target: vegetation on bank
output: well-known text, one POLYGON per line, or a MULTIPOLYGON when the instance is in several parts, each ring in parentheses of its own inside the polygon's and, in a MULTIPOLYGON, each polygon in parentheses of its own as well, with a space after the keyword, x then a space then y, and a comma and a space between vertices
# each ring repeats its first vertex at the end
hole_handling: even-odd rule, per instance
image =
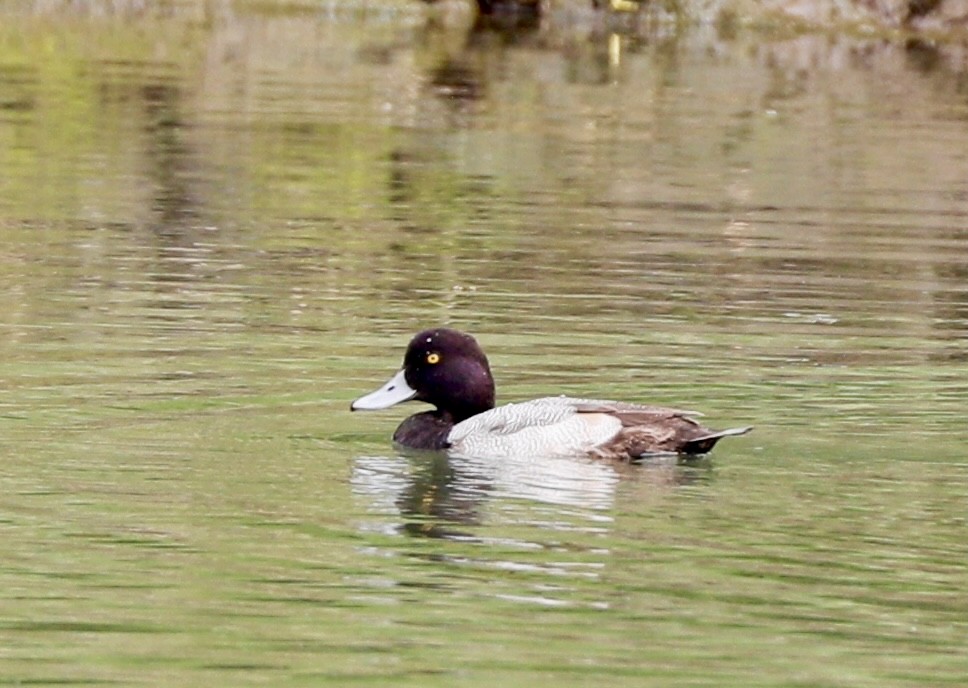
POLYGON ((611 15, 641 15, 652 21, 667 21, 679 24, 729 22, 760 26, 794 25, 804 30, 898 30, 928 32, 935 38, 947 34, 963 35, 968 29, 968 0, 483 0, 219 0, 215 2, 203 0, 113 0, 109 3, 102 0, 0 0, 0 14, 61 14, 67 12, 86 15, 167 16, 178 13, 203 19, 223 14, 241 13, 290 14, 323 12, 328 14, 360 12, 398 16, 402 13, 420 14, 429 6, 431 12, 442 12, 451 16, 465 14, 503 18, 517 22, 564 14, 573 22, 578 15, 584 22, 611 15))

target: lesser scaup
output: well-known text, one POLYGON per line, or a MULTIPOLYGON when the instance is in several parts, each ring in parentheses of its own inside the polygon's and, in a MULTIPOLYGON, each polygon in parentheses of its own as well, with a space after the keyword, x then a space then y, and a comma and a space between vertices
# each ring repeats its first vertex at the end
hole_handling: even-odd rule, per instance
POLYGON ((473 336, 452 329, 438 328, 422 331, 409 342, 402 369, 379 389, 351 403, 351 410, 380 410, 412 399, 434 404, 435 410, 414 414, 403 421, 392 437, 397 444, 414 449, 443 450, 464 455, 497 458, 522 455, 561 456, 587 456, 635 461, 652 454, 706 454, 722 437, 747 433, 751 426, 714 432, 694 420, 698 413, 683 410, 602 400, 553 396, 494 408, 495 388, 487 358, 473 336))

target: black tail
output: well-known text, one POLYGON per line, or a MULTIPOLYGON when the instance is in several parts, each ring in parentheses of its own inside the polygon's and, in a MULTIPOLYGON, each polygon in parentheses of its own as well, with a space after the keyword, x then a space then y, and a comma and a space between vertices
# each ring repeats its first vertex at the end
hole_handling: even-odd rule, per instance
POLYGON ((747 433, 753 429, 752 425, 746 427, 729 429, 712 433, 686 441, 679 450, 680 454, 695 455, 709 453, 718 441, 718 440, 724 437, 742 435, 747 433))

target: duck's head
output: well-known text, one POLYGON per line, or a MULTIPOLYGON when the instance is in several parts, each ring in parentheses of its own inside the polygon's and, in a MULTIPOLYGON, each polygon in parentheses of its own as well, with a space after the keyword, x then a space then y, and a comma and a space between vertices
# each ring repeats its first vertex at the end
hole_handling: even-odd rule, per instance
POLYGON ((435 328, 418 333, 409 343, 404 359, 403 368, 379 389, 352 402, 350 410, 368 410, 383 409, 405 401, 418 400, 433 404, 439 412, 448 414, 455 423, 494 407, 495 389, 487 358, 475 339, 468 334, 447 328, 435 328))

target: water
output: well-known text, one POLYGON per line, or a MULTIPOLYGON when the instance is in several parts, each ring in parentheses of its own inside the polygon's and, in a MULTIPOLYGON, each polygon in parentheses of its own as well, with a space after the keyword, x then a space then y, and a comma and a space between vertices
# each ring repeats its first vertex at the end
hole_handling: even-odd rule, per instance
POLYGON ((636 27, 559 17, 513 39, 469 31, 454 18, 428 22, 422 4, 396 3, 266 11, 167 2, 162 10, 48 12, 5 5, 0 38, 0 434, 5 458, 0 464, 0 684, 241 685, 414 685, 859 686, 962 685, 968 673, 965 376, 968 293, 968 111, 963 70, 947 48, 886 41, 636 27), (347 404, 395 371, 410 334, 438 322, 471 330, 488 350, 503 401, 560 393, 700 408, 714 428, 754 423, 754 435, 724 441, 707 460, 636 467, 583 461, 481 461, 396 453, 388 439, 405 410, 350 415, 347 404))

